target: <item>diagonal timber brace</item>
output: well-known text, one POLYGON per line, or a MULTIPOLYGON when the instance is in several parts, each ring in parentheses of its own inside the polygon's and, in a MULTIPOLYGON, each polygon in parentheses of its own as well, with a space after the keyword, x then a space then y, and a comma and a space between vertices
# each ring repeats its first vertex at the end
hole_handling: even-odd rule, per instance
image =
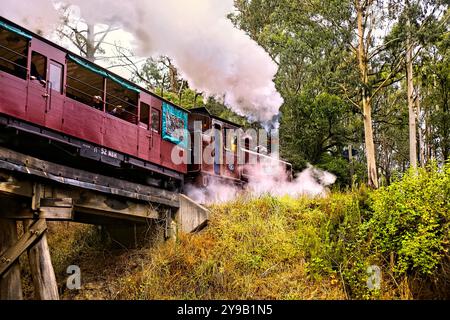
POLYGON ((47 225, 45 219, 39 219, 31 225, 27 232, 18 240, 16 244, 4 252, 0 257, 0 277, 3 276, 22 254, 39 240, 47 229, 47 225))

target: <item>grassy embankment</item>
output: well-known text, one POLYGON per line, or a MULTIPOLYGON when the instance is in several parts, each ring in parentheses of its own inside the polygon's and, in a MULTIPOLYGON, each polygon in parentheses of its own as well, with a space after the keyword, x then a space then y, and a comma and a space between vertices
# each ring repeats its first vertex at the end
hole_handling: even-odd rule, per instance
POLYGON ((346 192, 333 192, 328 196, 320 199, 263 197, 256 199, 239 199, 232 203, 212 207, 212 219, 210 225, 199 234, 180 236, 177 240, 159 244, 148 249, 112 251, 97 237, 94 227, 60 227, 50 235, 54 265, 62 288, 64 288, 65 268, 72 263, 81 266, 83 287, 81 291, 63 291, 63 297, 73 299, 102 298, 111 299, 346 299, 449 298, 450 284, 449 226, 450 214, 450 164, 443 172, 435 168, 415 174, 408 174, 403 179, 377 191, 370 191, 364 188, 346 192), (369 290, 367 268, 372 265, 380 266, 382 273, 380 290, 369 290))

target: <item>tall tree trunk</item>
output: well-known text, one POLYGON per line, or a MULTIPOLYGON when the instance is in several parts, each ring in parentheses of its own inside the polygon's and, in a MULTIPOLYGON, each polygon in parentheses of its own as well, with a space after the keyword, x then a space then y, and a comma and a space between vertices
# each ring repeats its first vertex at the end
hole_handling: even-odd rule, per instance
MULTIPOLYGON (((426 133, 427 153, 427 161, 430 162, 433 158, 432 147, 434 143, 433 138, 433 128, 431 118, 432 113, 432 109, 429 105, 426 111, 426 133)), ((429 88, 426 90, 428 90, 427 95, 430 95, 429 88)), ((436 81, 437 80, 434 80, 434 86, 436 81)))
POLYGON ((354 182, 354 171, 353 154, 353 148, 352 144, 350 144, 348 145, 349 159, 350 171, 351 185, 353 188, 354 182))
MULTIPOLYGON (((409 139, 410 161, 410 166, 417 169, 417 152, 416 119, 416 114, 414 106, 414 94, 413 71, 413 46, 411 40, 411 33, 410 28, 411 26, 410 19, 408 16, 407 23, 407 30, 406 49, 407 81, 407 94, 409 118, 409 139)), ((407 4, 409 8, 409 3, 407 0, 407 4)))
POLYGON ((378 188, 378 178, 375 154, 375 149, 372 122, 372 102, 368 88, 369 84, 368 69, 368 61, 367 52, 365 44, 365 25, 364 21, 365 9, 368 4, 364 1, 363 5, 360 0, 355 0, 357 14, 358 36, 359 40, 358 45, 358 51, 357 51, 360 75, 360 79, 363 85, 362 98, 362 102, 364 121, 365 141, 367 162, 368 178, 368 185, 374 188, 378 188))
POLYGON ((171 92, 175 93, 179 93, 178 74, 178 72, 175 66, 170 62, 169 63, 169 72, 170 82, 171 92))
POLYGON ((421 109, 420 100, 420 93, 418 90, 418 95, 415 101, 416 105, 417 115, 418 128, 419 144, 420 165, 422 168, 425 167, 426 161, 425 140, 424 137, 423 123, 422 119, 424 119, 424 117, 423 113, 421 109))
POLYGON ((446 88, 445 83, 443 80, 441 83, 443 90, 442 96, 443 94, 443 126, 441 142, 442 153, 443 157, 442 161, 446 162, 444 161, 450 160, 450 125, 449 116, 450 112, 449 97, 449 91, 444 88, 446 88))
POLYGON ((179 87, 178 78, 178 71, 176 67, 172 63, 171 59, 168 57, 164 57, 163 64, 167 67, 169 72, 168 71, 169 84, 170 86, 169 91, 173 93, 178 94, 180 89, 179 87))
POLYGON ((379 187, 377 170, 375 154, 375 147, 373 135, 372 118, 371 114, 372 104, 371 99, 367 97, 363 97, 363 105, 364 125, 365 135, 366 155, 367 159, 368 179, 368 184, 370 187, 377 188, 379 187))
POLYGON ((86 59, 92 62, 95 62, 95 42, 94 25, 90 24, 87 25, 86 50, 86 59))

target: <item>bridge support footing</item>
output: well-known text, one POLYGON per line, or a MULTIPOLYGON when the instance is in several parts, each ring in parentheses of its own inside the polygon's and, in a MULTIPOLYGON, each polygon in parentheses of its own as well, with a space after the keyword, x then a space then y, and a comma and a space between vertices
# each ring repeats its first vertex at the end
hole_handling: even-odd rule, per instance
POLYGON ((181 193, 179 197, 180 205, 179 209, 176 215, 176 218, 179 230, 184 233, 189 233, 196 232, 204 228, 207 224, 209 220, 209 210, 201 205, 197 203, 188 197, 182 194, 181 193))

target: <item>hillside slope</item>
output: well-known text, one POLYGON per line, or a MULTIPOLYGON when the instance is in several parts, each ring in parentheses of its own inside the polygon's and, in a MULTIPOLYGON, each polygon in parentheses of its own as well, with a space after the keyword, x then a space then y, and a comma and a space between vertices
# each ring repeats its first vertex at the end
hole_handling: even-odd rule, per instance
POLYGON ((450 165, 443 170, 433 167, 416 175, 411 173, 389 187, 372 192, 363 188, 347 192, 333 192, 326 197, 313 199, 267 196, 255 199, 239 199, 232 203, 211 207, 212 217, 209 226, 198 234, 180 235, 176 241, 157 242, 150 248, 135 250, 112 250, 98 235, 96 228, 76 225, 53 226, 50 236, 53 259, 64 299, 376 299, 449 298, 450 286, 449 226, 450 214, 450 165), (78 291, 65 290, 65 268, 71 264, 79 265, 82 271, 82 289, 78 291), (380 269, 380 277, 367 273, 370 266, 380 269))

